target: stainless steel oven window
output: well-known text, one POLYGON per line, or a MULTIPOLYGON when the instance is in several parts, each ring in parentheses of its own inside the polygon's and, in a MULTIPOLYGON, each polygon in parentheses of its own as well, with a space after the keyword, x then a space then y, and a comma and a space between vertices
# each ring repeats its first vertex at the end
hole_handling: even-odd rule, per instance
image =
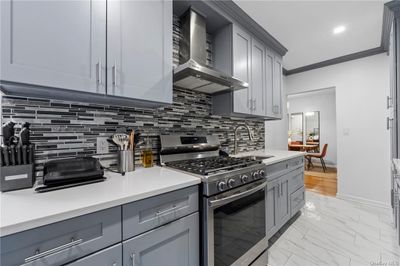
POLYGON ((206 210, 204 233, 205 231, 205 238, 204 255, 207 261, 204 265, 211 266, 240 265, 248 265, 262 253, 267 248, 266 229, 266 213, 265 209, 266 183, 264 179, 227 192, 205 200, 206 210))

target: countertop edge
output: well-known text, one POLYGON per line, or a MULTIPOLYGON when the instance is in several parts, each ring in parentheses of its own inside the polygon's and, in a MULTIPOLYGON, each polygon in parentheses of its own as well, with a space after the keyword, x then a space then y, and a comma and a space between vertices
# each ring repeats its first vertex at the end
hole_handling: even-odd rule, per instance
POLYGON ((39 227, 66 220, 103 210, 138 201, 170 192, 196 185, 200 184, 202 180, 192 180, 181 184, 163 188, 152 191, 146 192, 142 194, 130 196, 112 201, 97 204, 81 208, 68 211, 64 213, 59 213, 38 219, 11 225, 1 227, 0 232, 0 237, 3 237, 39 227))

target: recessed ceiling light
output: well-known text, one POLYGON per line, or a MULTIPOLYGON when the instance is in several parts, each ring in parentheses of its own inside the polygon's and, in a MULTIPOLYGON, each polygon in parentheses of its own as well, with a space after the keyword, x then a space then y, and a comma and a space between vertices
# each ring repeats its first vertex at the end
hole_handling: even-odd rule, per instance
POLYGON ((339 34, 345 31, 346 29, 346 27, 342 25, 341 26, 335 27, 333 31, 334 34, 339 34))

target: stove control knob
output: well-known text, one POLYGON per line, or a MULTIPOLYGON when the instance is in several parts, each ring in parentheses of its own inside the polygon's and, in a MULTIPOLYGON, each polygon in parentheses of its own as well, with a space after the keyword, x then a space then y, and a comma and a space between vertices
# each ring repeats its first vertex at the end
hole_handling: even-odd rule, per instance
POLYGON ((262 178, 266 177, 265 176, 265 171, 264 170, 260 170, 259 172, 259 176, 262 178))
POLYGON ((242 175, 240 178, 242 183, 244 183, 248 182, 248 176, 246 175, 242 175))
POLYGON ((252 173, 252 176, 254 180, 259 178, 259 173, 260 172, 256 171, 252 173))
POLYGON ((227 184, 229 188, 233 188, 235 185, 235 179, 229 179, 227 184))
POLYGON ((218 191, 223 191, 226 187, 226 183, 223 181, 221 181, 217 183, 217 187, 218 191))

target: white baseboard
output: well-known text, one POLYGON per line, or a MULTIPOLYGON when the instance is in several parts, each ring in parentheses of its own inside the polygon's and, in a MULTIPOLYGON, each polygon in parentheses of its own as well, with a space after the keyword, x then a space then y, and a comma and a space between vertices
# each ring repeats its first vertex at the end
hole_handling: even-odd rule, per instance
POLYGON ((389 209, 391 208, 390 204, 387 204, 383 202, 367 199, 359 197, 341 194, 337 193, 336 197, 339 199, 355 202, 365 205, 382 208, 389 209))

